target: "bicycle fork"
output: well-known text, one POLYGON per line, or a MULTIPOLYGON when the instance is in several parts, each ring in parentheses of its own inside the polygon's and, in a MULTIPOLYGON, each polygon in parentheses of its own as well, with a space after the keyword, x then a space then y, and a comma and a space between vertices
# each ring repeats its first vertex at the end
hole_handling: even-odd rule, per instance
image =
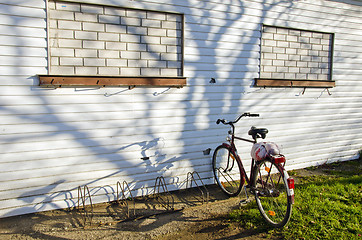
POLYGON ((224 171, 227 172, 225 171, 229 171, 229 172, 233 169, 234 165, 234 164, 236 160, 232 153, 230 149, 229 150, 227 164, 227 165, 224 171), (231 157, 232 161, 231 167, 229 167, 230 163, 230 159, 231 157))

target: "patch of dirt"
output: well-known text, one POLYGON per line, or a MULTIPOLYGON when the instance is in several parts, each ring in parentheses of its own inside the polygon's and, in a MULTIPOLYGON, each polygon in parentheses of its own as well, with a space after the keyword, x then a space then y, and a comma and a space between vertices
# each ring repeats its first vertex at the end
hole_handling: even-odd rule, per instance
POLYGON ((57 210, 0 219, 0 239, 112 239, 188 239, 192 238, 201 239, 225 239, 225 237, 240 234, 240 228, 237 223, 228 221, 227 214, 237 207, 241 197, 228 198, 221 192, 217 186, 207 186, 209 197, 206 191, 200 192, 197 188, 159 195, 159 198, 136 198, 135 201, 128 200, 122 203, 114 202, 94 205, 93 209, 88 205, 86 209, 74 210, 57 210))
MULTIPOLYGON (((246 239, 255 240, 267 238, 266 233, 244 228, 240 223, 233 222, 228 219, 228 214, 234 209, 238 208, 240 200, 245 198, 245 194, 232 198, 227 198, 217 186, 207 186, 209 197, 206 191, 202 192, 196 188, 159 195, 159 198, 137 198, 134 202, 130 200, 120 203, 115 202, 95 205, 92 211, 89 205, 86 209, 74 210, 57 210, 0 219, 0 239, 23 239, 27 240, 40 239, 60 240, 73 239, 154 239, 162 240, 189 239, 203 240, 210 239, 246 239)), ((293 177, 297 179, 301 176, 328 174, 332 171, 361 170, 361 160, 348 162, 293 171, 293 177)))

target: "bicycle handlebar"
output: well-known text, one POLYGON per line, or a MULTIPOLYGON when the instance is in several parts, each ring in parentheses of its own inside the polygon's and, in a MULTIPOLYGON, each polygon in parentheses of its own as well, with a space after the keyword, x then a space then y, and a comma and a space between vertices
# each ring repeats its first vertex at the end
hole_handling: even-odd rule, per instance
POLYGON ((233 121, 227 121, 224 119, 218 119, 216 122, 216 124, 219 124, 220 122, 224 124, 225 125, 230 125, 236 123, 243 117, 258 117, 261 115, 257 114, 253 114, 249 112, 246 112, 242 114, 235 120, 233 121))

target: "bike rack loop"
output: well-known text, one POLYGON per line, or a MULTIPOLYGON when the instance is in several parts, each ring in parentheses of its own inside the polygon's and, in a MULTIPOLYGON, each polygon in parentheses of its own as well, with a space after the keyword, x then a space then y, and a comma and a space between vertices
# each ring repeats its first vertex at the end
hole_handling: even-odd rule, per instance
POLYGON ((206 193, 206 203, 208 203, 209 199, 209 191, 207 189, 200 176, 198 173, 199 172, 193 171, 195 172, 188 172, 187 175, 187 179, 186 188, 190 187, 191 189, 192 187, 192 182, 194 182, 197 187, 200 191, 202 196, 202 205, 205 201, 205 196, 204 191, 200 188, 202 187, 203 187, 206 193), (197 180, 201 182, 201 187, 197 184, 197 182, 195 178, 195 174, 197 176, 197 180), (188 186, 188 184, 190 181, 190 186, 188 186))
POLYGON ((158 176, 155 181, 154 192, 154 196, 155 196, 157 201, 167 210, 174 210, 174 199, 173 197, 167 189, 166 183, 164 177, 162 176, 158 176), (160 196, 160 189, 162 186, 163 193, 171 197, 172 201, 171 206, 169 200, 167 197, 167 201, 159 201, 163 199, 160 196), (157 188, 157 192, 156 190, 157 188))
POLYGON ((122 186, 118 180, 117 185, 117 197, 116 201, 119 203, 122 203, 126 205, 127 207, 127 218, 130 218, 130 211, 128 202, 126 196, 126 189, 128 194, 129 192, 129 195, 133 203, 133 216, 135 216, 135 200, 131 192, 131 190, 127 182, 125 181, 122 182, 122 186), (120 198, 120 193, 122 194, 121 199, 120 198), (121 189, 121 193, 120 191, 121 189))
POLYGON ((77 209, 80 213, 80 200, 82 200, 82 203, 84 214, 82 214, 83 220, 83 222, 84 228, 89 220, 89 224, 92 225, 93 216, 94 214, 93 209, 93 205, 90 192, 88 186, 86 185, 84 185, 82 190, 82 186, 79 186, 78 189, 78 205, 77 209), (88 197, 90 204, 91 211, 89 214, 86 208, 86 203, 87 197, 88 197))

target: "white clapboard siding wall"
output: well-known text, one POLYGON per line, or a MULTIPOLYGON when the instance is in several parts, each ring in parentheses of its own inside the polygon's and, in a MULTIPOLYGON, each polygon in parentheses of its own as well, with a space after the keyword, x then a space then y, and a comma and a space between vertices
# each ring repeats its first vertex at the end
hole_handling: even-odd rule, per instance
MULTIPOLYGON (((187 172, 197 171, 207 184, 212 184, 211 155, 204 155, 203 151, 209 148, 213 149, 225 139, 228 128, 214 123, 219 118, 234 119, 238 114, 248 111, 262 114, 260 118, 246 119, 238 124, 237 133, 246 135, 251 125, 269 128, 268 139, 279 143, 288 159, 287 168, 292 169, 306 167, 327 162, 349 160, 358 157, 358 152, 362 147, 362 86, 360 66, 362 62, 362 1, 294 1, 290 2, 268 1, 240 1, 152 0, 138 1, 92 0, 72 1, 149 10, 182 13, 185 17, 185 73, 188 85, 182 89, 141 87, 130 90, 124 87, 114 88, 69 88, 45 89, 37 87, 37 74, 47 74, 47 56, 46 5, 44 0, 0 0, 0 213, 1 217, 75 206, 77 199, 77 187, 86 185, 90 188, 93 202, 114 201, 117 181, 127 181, 134 193, 140 196, 152 193, 157 176, 165 176, 169 190, 185 188, 187 172), (260 29, 263 24, 326 32, 335 33, 333 72, 336 87, 331 89, 265 88, 252 87, 254 78, 259 76, 260 29), (211 78, 215 78, 216 83, 210 83, 211 78)), ((245 161, 245 166, 249 169, 250 145, 239 143, 239 153, 245 161)))

